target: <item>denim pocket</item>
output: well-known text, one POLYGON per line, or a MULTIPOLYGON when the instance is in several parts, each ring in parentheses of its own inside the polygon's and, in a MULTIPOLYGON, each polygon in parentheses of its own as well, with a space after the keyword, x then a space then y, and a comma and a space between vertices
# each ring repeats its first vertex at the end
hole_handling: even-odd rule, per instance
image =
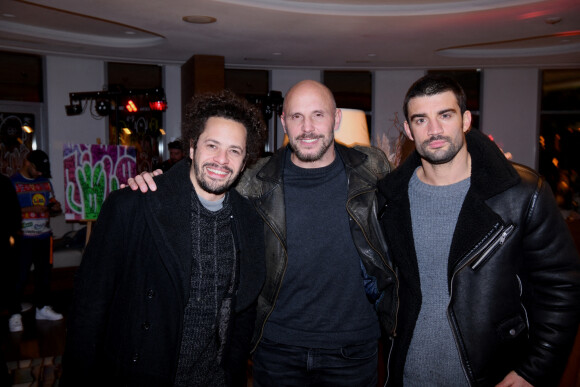
POLYGON ((368 359, 373 357, 377 355, 378 351, 378 342, 371 342, 366 344, 358 345, 347 346, 341 348, 341 353, 343 357, 347 359, 358 360, 368 359))

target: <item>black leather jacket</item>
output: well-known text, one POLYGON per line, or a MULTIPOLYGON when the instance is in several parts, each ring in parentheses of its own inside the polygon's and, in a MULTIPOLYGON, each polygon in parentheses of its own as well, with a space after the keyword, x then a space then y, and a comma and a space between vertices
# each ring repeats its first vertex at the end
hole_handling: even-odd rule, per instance
MULTIPOLYGON (((364 147, 348 148, 336 143, 336 149, 345 164, 348 182, 348 195, 347 208, 350 218, 351 234, 369 278, 373 278, 381 296, 375 305, 383 331, 391 334, 395 331, 397 303, 397 279, 389 260, 383 235, 377 217, 376 182, 390 171, 390 165, 384 153, 376 148, 364 147)), ((262 336, 264 326, 275 305, 279 291, 282 285, 287 264, 286 228, 283 185, 283 174, 286 148, 282 148, 269 158, 260 160, 252 169, 246 170, 236 188, 242 195, 248 197, 265 222, 266 266, 266 281, 258 300, 256 327, 252 341, 254 350, 262 336)))
MULTIPOLYGON (((512 370, 537 387, 557 384, 564 367, 578 327, 580 303, 580 261, 571 237, 548 186, 533 170, 507 161, 497 146, 478 130, 467 133, 467 144, 472 162, 471 185, 461 210, 452 241, 447 269, 450 298, 447 315, 469 384, 475 386, 496 385, 512 370)), ((405 359, 421 305, 421 293, 411 224, 408 194, 408 181, 421 160, 416 151, 404 164, 378 184, 387 202, 381 221, 385 230, 391 256, 399 269, 400 295, 399 327, 390 364, 389 385, 401 385, 405 359)))

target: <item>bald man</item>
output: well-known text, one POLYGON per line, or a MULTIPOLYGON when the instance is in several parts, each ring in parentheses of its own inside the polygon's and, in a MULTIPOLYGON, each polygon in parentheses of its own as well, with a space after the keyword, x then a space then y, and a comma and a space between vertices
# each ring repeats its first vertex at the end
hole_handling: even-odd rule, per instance
POLYGON ((237 187, 238 192, 249 198, 265 221, 267 273, 266 283, 259 298, 256 327, 254 334, 254 386, 303 386, 315 384, 321 386, 377 386, 378 343, 382 327, 385 332, 394 332, 396 301, 394 287, 397 280, 388 258, 382 233, 376 222, 375 184, 390 171, 389 163, 381 150, 365 147, 349 148, 334 142, 334 131, 340 126, 341 114, 329 89, 316 81, 303 81, 292 87, 286 94, 281 121, 290 143, 245 173, 237 187))

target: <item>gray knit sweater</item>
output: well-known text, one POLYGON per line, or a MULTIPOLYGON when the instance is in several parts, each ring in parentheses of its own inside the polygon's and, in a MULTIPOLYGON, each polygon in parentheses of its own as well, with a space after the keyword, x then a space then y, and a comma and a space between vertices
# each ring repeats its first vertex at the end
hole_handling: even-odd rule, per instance
POLYGON ((447 317, 446 312, 450 297, 448 289, 447 267, 449 251, 458 216, 470 184, 469 178, 455 184, 444 186, 431 186, 420 181, 415 172, 409 182, 409 197, 414 241, 419 270, 422 296, 421 308, 408 353, 404 371, 404 386, 460 386, 467 385, 467 380, 463 372, 458 352, 447 317))

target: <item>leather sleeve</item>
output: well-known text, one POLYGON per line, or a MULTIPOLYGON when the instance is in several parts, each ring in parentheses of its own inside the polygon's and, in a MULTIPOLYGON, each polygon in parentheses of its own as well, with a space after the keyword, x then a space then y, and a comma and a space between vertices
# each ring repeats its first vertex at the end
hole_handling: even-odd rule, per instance
MULTIPOLYGON (((567 361, 577 330, 580 317, 580 259, 568 229, 555 201, 551 191, 542 179, 538 179, 538 188, 529 205, 522 243, 524 258, 522 272, 526 277, 522 279, 524 303, 528 313, 530 332, 528 356, 515 371, 536 387, 557 384, 567 361)), ((525 172, 522 177, 526 179, 525 172)))

